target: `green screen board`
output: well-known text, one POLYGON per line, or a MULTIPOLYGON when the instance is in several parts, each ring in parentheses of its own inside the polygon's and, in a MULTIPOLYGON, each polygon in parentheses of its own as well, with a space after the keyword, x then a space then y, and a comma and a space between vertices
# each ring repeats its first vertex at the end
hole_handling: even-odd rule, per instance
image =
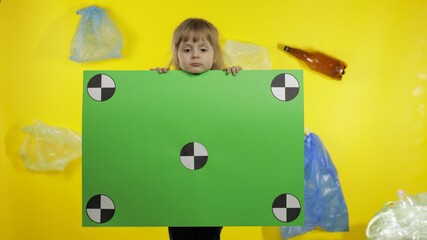
POLYGON ((222 71, 211 70, 199 75, 194 75, 181 71, 170 71, 162 75, 155 71, 84 71, 83 116, 83 137, 82 200, 83 226, 300 226, 304 224, 304 145, 303 75, 301 70, 244 70, 233 76, 222 71))

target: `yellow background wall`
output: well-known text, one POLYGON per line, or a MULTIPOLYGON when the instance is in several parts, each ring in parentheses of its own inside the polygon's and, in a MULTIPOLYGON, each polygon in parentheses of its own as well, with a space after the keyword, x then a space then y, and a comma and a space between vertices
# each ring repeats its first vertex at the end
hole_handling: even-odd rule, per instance
MULTIPOLYGON (((419 0, 403 1, 300 1, 296 0, 284 1, 159 1, 101 0, 45 1, 3 0, 0 4, 0 164, 1 178, 0 239, 168 239, 166 228, 81 228, 81 159, 71 162, 64 172, 32 172, 26 169, 18 154, 18 149, 24 138, 20 129, 37 118, 53 126, 66 126, 81 133, 82 70, 147 70, 153 67, 166 66, 170 58, 169 48, 173 30, 186 17, 200 17, 211 21, 220 31, 222 44, 227 39, 257 44, 269 49, 274 69, 304 69, 305 125, 321 137, 338 171, 350 218, 350 233, 329 233, 317 230, 293 239, 364 239, 367 224, 385 202, 397 200, 396 191, 402 189, 411 194, 427 191, 427 131, 426 127, 427 83, 427 2, 419 0), (93 4, 106 9, 123 34, 125 43, 122 53, 125 58, 82 64, 69 61, 69 46, 80 18, 75 11, 93 4), (310 70, 295 59, 275 48, 279 41, 292 46, 323 51, 347 62, 348 68, 342 81, 330 80, 310 70)), ((280 239, 279 227, 225 227, 221 239, 280 239)))

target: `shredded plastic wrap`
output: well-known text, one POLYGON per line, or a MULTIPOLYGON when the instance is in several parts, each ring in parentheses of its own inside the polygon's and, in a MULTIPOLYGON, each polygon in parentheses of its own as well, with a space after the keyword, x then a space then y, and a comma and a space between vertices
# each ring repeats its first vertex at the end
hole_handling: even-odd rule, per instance
POLYGON ((272 69, 272 65, 269 52, 266 48, 253 44, 244 43, 236 41, 227 40, 223 48, 226 55, 231 65, 237 66, 241 66, 245 70, 268 70, 272 69))
POLYGON ((124 40, 118 28, 109 16, 106 10, 93 6, 91 6, 77 11, 77 15, 82 15, 76 32, 70 46, 70 51, 71 55, 70 59, 76 62, 87 62, 96 61, 113 58, 123 58, 120 52, 122 48, 124 40))
POLYGON ((382 239, 393 240, 401 239, 422 240, 427 239, 427 192, 420 193, 414 196, 408 194, 401 190, 400 189, 397 193, 399 200, 394 202, 389 202, 384 205, 369 223, 366 230, 367 239, 372 240, 378 240, 382 239))
POLYGON ((46 124, 39 120, 35 120, 31 126, 26 126, 21 130, 26 133, 25 139, 19 151, 21 158, 24 162, 27 168, 34 171, 60 170, 64 170, 68 162, 78 158, 81 156, 81 148, 82 144, 81 139, 81 135, 65 127, 53 127, 46 124))
POLYGON ((304 138, 304 144, 305 178, 304 209, 305 213, 304 218, 304 226, 284 226, 279 228, 283 239, 288 239, 300 234, 308 232, 319 226, 325 230, 331 232, 340 232, 349 230, 348 212, 346 203, 344 199, 339 181, 337 171, 325 147, 318 136, 313 133, 308 133, 304 138))

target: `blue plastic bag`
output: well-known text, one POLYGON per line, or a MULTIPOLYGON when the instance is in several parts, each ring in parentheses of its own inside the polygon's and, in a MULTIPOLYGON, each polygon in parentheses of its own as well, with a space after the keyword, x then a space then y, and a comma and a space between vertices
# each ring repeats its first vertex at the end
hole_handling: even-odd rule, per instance
POLYGON ((319 226, 325 230, 331 232, 340 232, 349 230, 349 223, 347 206, 342 193, 336 169, 332 162, 329 154, 320 139, 316 134, 310 133, 304 137, 305 165, 305 196, 304 205, 305 213, 304 217, 305 221, 304 226, 283 226, 279 228, 283 239, 288 239, 297 235, 308 232, 319 226))
POLYGON ((76 62, 86 62, 97 61, 112 58, 123 58, 120 52, 123 46, 123 38, 117 26, 108 15, 107 10, 93 6, 91 6, 86 8, 78 10, 77 14, 82 16, 79 23, 77 31, 70 45, 70 51, 71 55, 70 59, 76 62))

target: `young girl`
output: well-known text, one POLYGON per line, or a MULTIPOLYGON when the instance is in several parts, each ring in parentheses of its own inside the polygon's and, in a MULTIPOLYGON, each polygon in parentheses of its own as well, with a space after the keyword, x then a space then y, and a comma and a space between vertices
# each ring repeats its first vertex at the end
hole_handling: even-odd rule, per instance
MULTIPOLYGON (((199 74, 209 70, 225 70, 228 75, 231 71, 234 77, 242 68, 239 66, 224 68, 224 63, 222 51, 218 39, 218 31, 212 24, 205 20, 195 18, 191 18, 182 22, 175 31, 172 42, 172 50, 173 56, 168 68, 157 68, 149 70, 156 70, 160 73, 165 73, 169 70, 171 65, 176 69, 185 71, 194 74, 199 74)), ((169 235, 171 240, 219 240, 222 227, 169 227, 169 235)))
POLYGON ((219 42, 217 29, 209 22, 205 20, 196 18, 189 18, 184 21, 175 29, 172 41, 172 52, 173 56, 168 68, 161 68, 149 69, 152 70, 156 70, 160 73, 165 73, 169 70, 171 65, 176 69, 185 71, 194 74, 199 74, 209 70, 225 70, 228 75, 231 71, 234 76, 242 69, 240 66, 236 66, 225 68, 224 65, 223 54, 219 42))

